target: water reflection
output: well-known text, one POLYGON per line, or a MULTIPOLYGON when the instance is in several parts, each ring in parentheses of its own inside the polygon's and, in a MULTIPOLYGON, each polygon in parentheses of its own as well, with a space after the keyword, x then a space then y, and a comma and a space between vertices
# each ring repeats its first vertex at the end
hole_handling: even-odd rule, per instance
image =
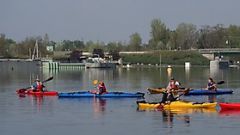
MULTIPOLYGON (((94 80, 103 80, 107 84, 109 89, 121 90, 143 90, 149 87, 163 87, 167 86, 170 76, 176 78, 185 87, 198 88, 202 88, 206 86, 207 80, 209 76, 213 77, 216 81, 221 80, 225 80, 226 84, 230 83, 232 82, 227 81, 231 78, 239 79, 239 76, 233 72, 232 74, 229 70, 210 69, 207 67, 191 67, 190 69, 186 69, 183 67, 177 67, 167 68, 164 67, 160 68, 132 68, 128 71, 126 68, 106 69, 91 69, 69 70, 60 70, 56 72, 50 71, 52 72, 43 71, 43 77, 46 78, 50 76, 54 76, 55 80, 53 80, 54 86, 53 84, 54 89, 72 89, 70 90, 77 89, 89 89, 93 87, 91 82, 94 80), (75 84, 79 87, 68 86, 66 84, 75 84), (60 88, 55 87, 56 85, 61 87, 60 88), (71 82, 67 82, 71 80, 71 82)), ((221 87, 226 87, 226 85, 221 85, 221 87)))
POLYGON ((58 99, 58 97, 56 96, 43 96, 27 95, 22 96, 24 95, 20 96, 19 97, 19 101, 24 102, 22 101, 26 102, 27 105, 32 107, 32 109, 28 108, 34 112, 40 112, 44 110, 48 110, 48 112, 50 112, 54 111, 54 101, 55 103, 58 99))
POLYGON ((171 110, 163 110, 162 112, 163 126, 164 124, 166 128, 172 128, 174 124, 173 125, 174 116, 176 120, 183 121, 186 126, 190 126, 190 116, 186 114, 182 115, 179 115, 178 113, 170 111, 171 110))
POLYGON ((102 114, 103 116, 106 109, 106 99, 98 98, 93 98, 93 108, 94 116, 95 118, 99 118, 102 117, 102 114))
POLYGON ((208 98, 208 102, 217 102, 217 96, 215 95, 209 95, 208 98))
POLYGON ((169 67, 168 66, 167 71, 167 72, 168 79, 169 81, 172 76, 172 69, 173 68, 169 67))
POLYGON ((220 110, 219 115, 222 116, 236 116, 240 117, 240 110, 220 110))
MULTIPOLYGON (((217 114, 217 110, 215 108, 213 109, 198 108, 196 109, 188 109, 182 108, 166 110, 160 109, 154 109, 138 108, 137 111, 140 112, 144 112, 149 113, 153 112, 160 113, 162 114, 157 117, 163 118, 162 119, 162 123, 164 128, 173 128, 175 122, 179 122, 180 121, 184 123, 185 125, 185 126, 189 127, 191 122, 191 118, 190 116, 194 114, 202 114, 206 115, 213 114, 217 114)), ((154 114, 154 119, 158 119, 159 120, 154 114)))
POLYGON ((187 83, 189 80, 190 82, 190 67, 185 67, 185 73, 187 83))
POLYGON ((30 99, 32 107, 36 108, 35 107, 36 107, 37 111, 40 112, 42 109, 43 104, 44 100, 44 97, 42 96, 29 96, 31 95, 27 96, 28 98, 29 99, 30 99))

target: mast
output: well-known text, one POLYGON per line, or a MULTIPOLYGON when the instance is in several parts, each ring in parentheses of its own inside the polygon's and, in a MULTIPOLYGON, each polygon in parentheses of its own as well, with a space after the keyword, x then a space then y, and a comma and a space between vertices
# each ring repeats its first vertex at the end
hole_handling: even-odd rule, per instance
POLYGON ((38 45, 38 40, 36 40, 34 48, 32 55, 32 60, 37 59, 39 58, 39 54, 38 45), (35 57, 35 55, 36 55, 36 56, 35 57))
POLYGON ((38 42, 38 41, 37 39, 35 44, 36 50, 36 59, 40 58, 39 57, 38 42))

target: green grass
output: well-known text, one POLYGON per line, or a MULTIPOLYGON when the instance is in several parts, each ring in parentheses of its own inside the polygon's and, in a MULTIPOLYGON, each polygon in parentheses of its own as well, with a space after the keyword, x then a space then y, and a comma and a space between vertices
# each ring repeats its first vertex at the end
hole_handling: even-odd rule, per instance
POLYGON ((160 55, 161 53, 161 58, 162 64, 179 65, 183 65, 186 63, 184 62, 189 62, 193 65, 209 65, 209 61, 208 59, 204 57, 196 51, 153 51, 155 52, 144 54, 124 54, 120 56, 123 58, 123 63, 128 63, 135 64, 139 63, 148 64, 159 64, 160 62, 160 55))

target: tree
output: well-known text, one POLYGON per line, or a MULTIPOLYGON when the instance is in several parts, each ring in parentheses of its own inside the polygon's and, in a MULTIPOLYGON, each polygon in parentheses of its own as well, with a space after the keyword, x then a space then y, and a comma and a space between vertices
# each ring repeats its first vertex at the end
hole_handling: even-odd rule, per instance
POLYGON ((3 57, 5 53, 6 49, 5 48, 6 46, 5 43, 6 45, 5 41, 6 43, 5 39, 5 35, 4 34, 0 34, 0 56, 2 56, 3 57))
POLYGON ((99 57, 104 58, 104 51, 101 49, 94 49, 92 54, 94 55, 98 55, 99 57))
POLYGON ((182 23, 178 25, 176 29, 176 44, 179 48, 184 49, 196 48, 197 46, 197 38, 198 38, 197 34, 197 30, 196 26, 192 24, 182 23))
POLYGON ((227 39, 226 43, 228 46, 233 48, 234 47, 240 47, 240 26, 232 25, 230 25, 227 30, 227 39))
POLYGON ((15 47, 16 43, 14 40, 7 38, 6 38, 5 34, 0 34, 0 56, 3 57, 9 58, 14 57, 15 53, 16 55, 16 51, 15 47))
POLYGON ((130 37, 129 46, 130 50, 135 51, 140 51, 141 47, 142 40, 140 34, 136 33, 132 34, 130 37))
POLYGON ((49 37, 47 33, 44 35, 43 42, 44 47, 45 46, 48 46, 49 44, 49 37))
POLYGON ((204 26, 204 27, 200 29, 199 33, 200 35, 198 41, 198 48, 222 48, 227 47, 226 44, 227 37, 227 33, 225 28, 222 27, 224 26, 219 24, 213 27, 208 26, 204 26))
POLYGON ((85 46, 83 41, 78 40, 74 40, 73 43, 75 48, 78 49, 84 49, 85 46))
POLYGON ((167 48, 167 49, 171 50, 172 49, 178 49, 177 42, 177 35, 176 31, 170 31, 169 36, 169 40, 166 46, 167 48))
POLYGON ((151 38, 149 42, 151 50, 152 49, 157 49, 157 45, 158 47, 159 48, 158 44, 159 45, 163 45, 160 48, 164 49, 165 48, 169 38, 169 32, 168 34, 169 30, 165 27, 167 26, 159 19, 154 19, 153 21, 152 19, 151 26, 151 38), (162 43, 159 43, 160 42, 162 43))
POLYGON ((80 62, 81 61, 80 57, 82 56, 82 51, 77 50, 73 50, 70 54, 69 60, 71 61, 69 62, 80 62))

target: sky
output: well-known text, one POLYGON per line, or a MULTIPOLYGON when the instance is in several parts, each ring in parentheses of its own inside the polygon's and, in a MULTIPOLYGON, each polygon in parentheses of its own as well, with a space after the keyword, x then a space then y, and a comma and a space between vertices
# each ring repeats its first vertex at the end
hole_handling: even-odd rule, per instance
POLYGON ((105 42, 116 41, 128 42, 131 34, 137 32, 141 35, 143 42, 147 42, 150 38, 150 24, 153 19, 161 19, 169 29, 174 29, 182 22, 195 24, 199 28, 204 25, 208 25, 213 26, 217 24, 223 24, 227 26, 231 24, 240 25, 240 1, 238 0, 0 0, 0 33, 4 33, 8 38, 12 38, 17 41, 21 41, 30 36, 43 36, 47 33, 50 39, 55 41, 68 40, 101 41, 105 42))

